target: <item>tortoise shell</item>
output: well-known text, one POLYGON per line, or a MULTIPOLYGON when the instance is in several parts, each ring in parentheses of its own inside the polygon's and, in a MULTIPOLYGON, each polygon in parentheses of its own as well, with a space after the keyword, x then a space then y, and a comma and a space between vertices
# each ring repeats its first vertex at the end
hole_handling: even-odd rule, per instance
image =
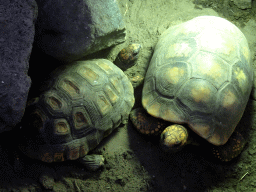
POLYGON ((25 115, 25 122, 29 122, 22 130, 23 136, 20 148, 24 153, 32 158, 38 159, 47 162, 52 162, 68 160, 73 160, 86 155, 91 150, 97 146, 101 140, 109 134, 122 123, 126 123, 130 112, 134 104, 134 100, 133 87, 125 74, 110 61, 103 59, 94 59, 96 60, 78 61, 64 67, 61 67, 54 72, 46 91, 37 98, 29 102, 25 115))
POLYGON ((201 16, 168 29, 162 34, 157 44, 146 75, 142 95, 142 104, 149 114, 155 117, 171 122, 181 124, 186 123, 196 133, 214 145, 222 145, 226 143, 242 116, 247 103, 252 88, 253 76, 253 71, 251 63, 250 52, 246 38, 240 30, 234 25, 225 19, 213 16, 201 16))

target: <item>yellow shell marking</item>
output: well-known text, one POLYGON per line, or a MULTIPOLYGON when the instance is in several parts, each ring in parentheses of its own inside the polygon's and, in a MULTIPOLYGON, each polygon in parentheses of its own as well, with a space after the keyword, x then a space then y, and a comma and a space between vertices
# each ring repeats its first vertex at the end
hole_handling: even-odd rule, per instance
POLYGON ((207 102, 209 100, 211 91, 210 92, 209 88, 200 87, 198 88, 194 88, 191 90, 191 94, 190 94, 194 100, 194 101, 198 103, 199 102, 207 102))
POLYGON ((55 120, 54 123, 54 133, 60 135, 65 135, 69 133, 70 133, 70 129, 69 125, 66 120, 62 119, 58 119, 60 120, 55 120))
MULTIPOLYGON (((76 129, 80 129, 88 125, 88 122, 85 116, 83 111, 75 111, 77 112, 73 113, 73 119, 75 126, 76 129)), ((82 110, 84 109, 79 109, 82 110)))
POLYGON ((53 110, 60 110, 62 107, 62 102, 60 100, 53 96, 49 96, 51 97, 47 98, 47 102, 53 110))
POLYGON ((96 95, 97 101, 97 103, 99 107, 99 109, 102 115, 104 115, 110 111, 112 107, 112 106, 104 96, 100 95, 98 95, 97 97, 96 95))
POLYGON ((230 91, 228 91, 227 94, 225 94, 222 105, 223 105, 224 108, 228 109, 232 109, 232 107, 236 100, 236 96, 230 91))
POLYGON ((207 142, 213 143, 211 144, 218 146, 216 145, 221 145, 225 143, 228 139, 224 134, 222 140, 220 136, 220 135, 216 133, 215 132, 212 136, 207 139, 209 141, 207 142))
POLYGON ((105 92, 108 96, 108 97, 110 100, 113 106, 116 102, 117 102, 119 97, 118 96, 111 88, 111 87, 107 85, 105 88, 105 92))
POLYGON ((142 98, 142 105, 145 106, 143 107, 147 109, 148 107, 148 106, 153 99, 154 101, 154 97, 152 95, 148 94, 142 98))
POLYGON ((179 114, 178 114, 172 110, 167 108, 167 109, 163 111, 161 115, 162 119, 167 120, 165 121, 169 121, 175 123, 180 123, 184 122, 183 118, 181 118, 179 114))
POLYGON ((203 55, 203 57, 199 55, 197 58, 197 64, 198 62, 199 71, 203 74, 207 74, 205 75, 210 76, 214 79, 220 78, 220 77, 224 75, 220 72, 222 72, 222 69, 220 65, 214 61, 214 59, 212 55, 203 55))
POLYGON ((174 67, 172 68, 167 70, 166 74, 168 79, 167 79, 169 83, 173 84, 177 84, 179 82, 180 78, 182 78, 184 74, 184 70, 180 68, 176 67, 174 67))
POLYGON ((250 53, 249 49, 245 46, 242 48, 242 52, 246 59, 249 64, 250 62, 250 53))
POLYGON ((147 108, 148 113, 153 116, 155 117, 159 117, 159 111, 161 106, 162 105, 157 102, 154 102, 152 105, 147 108))
POLYGON ((235 73, 235 77, 237 80, 239 84, 239 85, 243 92, 247 91, 246 90, 245 87, 246 89, 245 83, 246 85, 247 80, 246 82, 247 79, 245 74, 243 70, 238 67, 237 68, 234 72, 235 73))
POLYGON ((196 124, 192 123, 189 125, 192 129, 193 131, 194 129, 194 133, 195 132, 199 135, 204 138, 208 138, 208 137, 210 133, 210 126, 205 124, 196 124))
POLYGON ((111 73, 113 70, 113 68, 108 65, 108 64, 104 62, 100 62, 99 65, 107 74, 111 74, 111 73))
POLYGON ((87 67, 81 67, 78 72, 83 78, 87 79, 90 83, 91 84, 95 84, 95 82, 97 82, 99 78, 99 75, 96 73, 91 69, 87 67))
POLYGON ((73 82, 68 79, 64 79, 61 83, 60 85, 72 98, 77 97, 79 96, 80 92, 80 90, 78 86, 73 82))
POLYGON ((119 95, 121 92, 122 91, 120 86, 119 85, 120 82, 119 81, 117 78, 110 78, 110 81, 111 83, 115 88, 119 95))

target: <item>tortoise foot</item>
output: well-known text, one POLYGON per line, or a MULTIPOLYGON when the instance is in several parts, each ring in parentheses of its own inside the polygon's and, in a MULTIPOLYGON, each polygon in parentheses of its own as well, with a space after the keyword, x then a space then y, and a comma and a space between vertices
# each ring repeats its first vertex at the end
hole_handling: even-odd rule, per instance
POLYGON ((82 158, 77 159, 78 162, 85 166, 86 169, 90 171, 95 171, 97 170, 104 165, 104 161, 105 161, 103 156, 101 155, 93 154, 91 155, 87 155, 82 158))
POLYGON ((225 144, 221 146, 213 146, 212 151, 214 156, 220 160, 225 162, 230 161, 234 158, 238 156, 242 151, 246 143, 246 141, 245 139, 239 132, 235 131, 234 132, 229 139, 226 144, 225 144))

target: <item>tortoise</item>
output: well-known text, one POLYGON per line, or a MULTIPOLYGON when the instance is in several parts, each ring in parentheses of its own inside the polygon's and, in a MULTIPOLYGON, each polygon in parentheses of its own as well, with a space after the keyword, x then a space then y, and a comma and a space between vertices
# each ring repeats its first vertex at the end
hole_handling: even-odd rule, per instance
POLYGON ((133 88, 128 78, 121 69, 120 69, 107 59, 95 59, 84 61, 76 61, 68 65, 59 67, 51 76, 50 80, 44 88, 45 90, 40 96, 33 99, 28 102, 25 114, 23 119, 22 134, 19 147, 23 153, 32 158, 40 160, 44 162, 59 162, 69 160, 77 160, 84 163, 85 166, 91 170, 95 170, 102 165, 104 160, 101 155, 87 155, 88 152, 93 149, 100 143, 103 138, 107 136, 122 123, 125 124, 129 118, 129 114, 134 104, 134 99, 133 88))
POLYGON ((146 112, 140 109, 136 109, 131 112, 130 118, 135 126, 141 133, 148 134, 154 134, 161 133, 160 142, 163 150, 174 152, 180 150, 189 142, 191 137, 188 136, 188 129, 181 124, 187 125, 190 129, 213 146, 213 154, 223 161, 229 161, 240 154, 246 142, 242 135, 238 130, 234 131, 244 112, 252 88, 253 76, 253 71, 251 63, 251 56, 247 41, 243 34, 236 26, 225 19, 214 16, 200 16, 183 23, 169 28, 162 34, 156 46, 145 77, 142 93, 142 104, 146 112), (164 127, 168 126, 168 124, 175 123, 163 130, 164 127))

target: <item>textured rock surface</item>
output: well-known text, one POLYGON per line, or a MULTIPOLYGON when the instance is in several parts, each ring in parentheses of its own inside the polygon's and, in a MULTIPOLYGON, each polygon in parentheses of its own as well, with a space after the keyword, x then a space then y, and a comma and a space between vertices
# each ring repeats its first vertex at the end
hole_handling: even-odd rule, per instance
POLYGON ((0 7, 0 34, 1 32, 0 41, 0 96, 0 132, 9 130, 19 122, 23 115, 27 99, 27 95, 30 87, 31 81, 27 74, 28 68, 28 63, 34 38, 34 24, 37 14, 37 6, 34 0, 1 0, 0 7))
POLYGON ((38 4, 39 13, 36 25, 36 34, 35 43, 45 53, 52 56, 57 59, 62 61, 69 62, 76 60, 84 56, 122 42, 125 40, 125 26, 117 4, 115 0, 58 0, 60 1, 52 0, 36 0, 38 4))
POLYGON ((252 1, 250 0, 232 0, 237 7, 241 9, 244 9, 251 8, 252 1))

